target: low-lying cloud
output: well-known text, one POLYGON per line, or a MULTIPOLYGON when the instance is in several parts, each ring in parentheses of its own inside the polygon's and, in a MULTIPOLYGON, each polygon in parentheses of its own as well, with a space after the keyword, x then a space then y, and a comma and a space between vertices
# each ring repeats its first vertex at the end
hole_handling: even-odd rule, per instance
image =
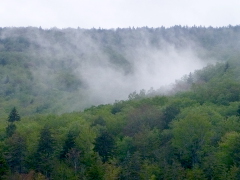
POLYGON ((90 93, 91 99, 100 103, 105 103, 114 102, 114 100, 119 100, 126 99, 131 92, 136 91, 143 89, 147 90, 151 88, 157 89, 163 86, 169 85, 175 82, 176 79, 180 79, 184 75, 194 71, 194 70, 199 69, 205 66, 206 62, 201 59, 189 48, 182 50, 179 52, 175 49, 169 45, 168 49, 163 51, 160 49, 142 48, 134 49, 134 55, 130 58, 130 62, 132 66, 132 73, 126 74, 120 69, 113 68, 106 58, 103 64, 88 63, 83 66, 77 68, 76 74, 83 78, 87 86, 90 93))
POLYGON ((27 52, 32 58, 30 69, 36 82, 40 85, 37 87, 43 88, 46 92, 60 90, 62 93, 61 97, 67 101, 68 107, 66 111, 78 110, 88 106, 108 103, 112 103, 116 100, 123 100, 127 99, 129 94, 135 91, 139 91, 142 89, 148 90, 151 88, 158 89, 163 86, 167 86, 175 82, 176 79, 180 79, 184 75, 206 66, 206 62, 199 57, 197 44, 182 37, 172 36, 171 43, 161 39, 156 41, 150 32, 144 29, 137 30, 125 29, 120 31, 114 30, 97 30, 65 29, 61 30, 57 29, 43 30, 39 28, 23 28, 21 32, 19 29, 11 29, 0 34, 2 39, 21 36, 28 40, 30 44, 27 52), (176 37, 177 47, 174 43, 176 37), (154 40, 155 44, 150 42, 154 40))

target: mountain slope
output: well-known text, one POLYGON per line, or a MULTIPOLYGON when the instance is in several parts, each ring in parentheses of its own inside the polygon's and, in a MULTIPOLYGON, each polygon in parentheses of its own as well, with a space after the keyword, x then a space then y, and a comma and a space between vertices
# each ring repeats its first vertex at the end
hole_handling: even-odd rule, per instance
POLYGON ((182 76, 202 67, 217 60, 222 61, 226 61, 233 58, 237 58, 239 54, 240 30, 239 26, 232 26, 219 28, 191 27, 185 27, 175 26, 170 28, 154 28, 118 29, 114 30, 94 29, 87 30, 83 29, 44 29, 31 27, 23 28, 0 28, 0 74, 1 86, 0 90, 1 106, 1 116, 6 118, 8 113, 13 106, 19 107, 19 111, 24 115, 39 113, 57 113, 70 112, 76 110, 81 110, 92 105, 96 105, 106 103, 112 103, 116 100, 127 99, 129 93, 143 89, 158 88, 171 83, 182 76))

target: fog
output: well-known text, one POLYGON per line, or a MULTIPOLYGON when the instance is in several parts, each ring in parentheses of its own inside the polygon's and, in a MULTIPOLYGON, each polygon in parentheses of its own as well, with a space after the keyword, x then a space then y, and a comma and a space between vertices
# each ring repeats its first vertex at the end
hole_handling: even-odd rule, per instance
POLYGON ((77 68, 80 75, 85 81, 88 86, 92 99, 99 101, 97 102, 106 103, 112 102, 115 100, 119 100, 126 99, 131 92, 135 91, 139 91, 142 89, 148 90, 152 87, 156 90, 163 86, 167 87, 175 82, 175 80, 179 79, 186 74, 192 72, 205 66, 206 62, 196 56, 196 54, 190 49, 186 49, 179 52, 172 47, 168 47, 166 51, 147 49, 141 49, 135 50, 135 55, 131 60, 133 71, 132 73, 126 75, 120 70, 115 69, 107 61, 101 64, 90 63, 86 64, 82 67, 77 68))
MULTIPOLYGON (((116 100, 127 100, 129 94, 135 91, 139 92, 142 89, 148 90, 152 88, 156 90, 162 87, 166 90, 178 79, 189 73, 206 66, 207 62, 201 58, 198 51, 201 49, 196 43, 183 37, 172 38, 172 42, 184 42, 180 46, 162 39, 154 44, 150 42, 155 39, 149 32, 143 31, 139 31, 129 33, 128 31, 120 33, 115 30, 101 31, 97 31, 73 29, 56 29, 44 30, 37 28, 29 28, 24 32, 13 30, 2 33, 1 39, 22 35, 31 43, 28 52, 32 58, 32 65, 30 68, 35 80, 39 85, 34 89, 37 91, 42 88, 46 91, 51 91, 62 90, 61 98, 66 100, 66 111, 79 110, 94 105, 112 103, 116 100), (81 85, 73 85, 78 83, 81 85)), ((167 92, 159 92, 163 94, 167 92)))

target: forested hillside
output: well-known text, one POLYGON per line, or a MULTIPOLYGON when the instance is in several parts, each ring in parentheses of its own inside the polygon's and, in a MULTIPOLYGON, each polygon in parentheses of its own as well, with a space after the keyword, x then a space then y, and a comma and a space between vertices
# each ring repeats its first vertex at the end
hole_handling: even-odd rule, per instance
MULTIPOLYGON (((239 56, 240 26, 232 26, 219 28, 191 27, 186 27, 176 26, 171 28, 135 28, 110 30, 98 29, 60 29, 54 28, 45 30, 40 28, 29 27, 25 28, 0 28, 0 100, 0 117, 6 118, 12 107, 16 106, 22 115, 28 115, 38 113, 59 113, 83 110, 84 108, 101 104, 112 103, 116 100, 126 99, 131 92, 138 91, 144 89, 147 91, 152 87, 156 90, 163 86, 173 83, 175 79, 180 79, 183 75, 217 61, 225 61, 239 56)), ((162 94, 166 92, 159 92, 162 94)))
MULTIPOLYGON (((240 63, 238 54, 240 33, 239 27, 208 28, 200 27, 177 27, 153 29, 147 28, 106 30, 98 29, 87 30, 79 29, 60 29, 43 30, 39 28, 1 28, 1 40, 0 65, 1 87, 0 155, 0 175, 2 179, 67 179, 112 180, 116 179, 125 180, 167 180, 171 179, 194 180, 225 180, 240 179, 240 63), (142 61, 135 57, 134 52, 144 51, 144 47, 149 52, 149 47, 169 52, 173 48, 178 55, 190 48, 195 51, 194 60, 200 59, 207 63, 212 63, 201 69, 189 73, 175 81, 168 93, 164 92, 162 88, 129 92, 128 100, 119 100, 111 104, 104 104, 93 106, 92 92, 98 92, 90 88, 91 83, 85 79, 94 77, 77 72, 88 65, 103 66, 116 71, 125 75, 119 77, 132 78, 135 73, 137 60, 142 61), (79 44, 67 40, 71 34, 75 34, 73 40, 79 44), (86 46, 90 41, 92 46, 86 46)), ((96 105, 100 103, 102 99, 97 99, 96 105)), ((193 56, 188 50, 188 55, 193 56)), ((100 79, 92 79, 101 81, 102 75, 100 79)))
POLYGON ((179 85, 191 88, 185 92, 180 92, 172 96, 157 96, 141 93, 133 93, 130 100, 116 102, 112 105, 106 105, 94 106, 83 111, 58 115, 35 115, 23 117, 14 108, 9 113, 9 117, 1 122, 1 156, 0 160, 1 166, 0 170, 2 178, 11 179, 19 179, 23 178, 38 179, 160 179, 239 179, 240 175, 239 161, 240 115, 240 103, 239 99, 240 89, 240 65, 238 59, 209 66, 190 75, 179 81, 179 85))

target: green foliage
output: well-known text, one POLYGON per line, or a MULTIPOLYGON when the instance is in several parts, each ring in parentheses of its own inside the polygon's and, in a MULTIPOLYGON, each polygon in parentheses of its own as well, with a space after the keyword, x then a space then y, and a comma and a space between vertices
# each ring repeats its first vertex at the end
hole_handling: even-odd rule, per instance
POLYGON ((108 132, 104 132, 100 134, 100 136, 96 138, 96 140, 94 150, 102 157, 102 161, 105 162, 112 156, 113 152, 115 146, 113 137, 108 132))
POLYGON ((15 107, 14 107, 10 113, 8 118, 8 122, 11 122, 12 123, 16 121, 20 121, 21 117, 20 119, 20 116, 17 111, 15 107))
POLYGON ((115 113, 121 112, 121 111, 124 106, 123 102, 119 101, 121 102, 115 102, 115 103, 111 111, 112 114, 117 114, 115 113))
POLYGON ((41 131, 40 134, 40 138, 38 144, 37 150, 34 158, 37 170, 47 177, 50 177, 53 170, 53 161, 54 155, 53 157, 54 147, 54 138, 53 140, 51 129, 50 131, 49 127, 45 126, 41 131))
POLYGON ((76 146, 75 141, 76 136, 71 130, 67 135, 67 139, 65 141, 62 152, 61 151, 60 157, 61 159, 65 159, 70 150, 76 146))
POLYGON ((104 166, 105 173, 104 174, 104 180, 115 180, 119 179, 120 169, 119 165, 118 167, 115 161, 113 159, 110 163, 106 163, 102 166, 104 166))
POLYGON ((135 152, 133 155, 129 154, 128 155, 123 162, 123 167, 120 177, 120 179, 140 179, 140 175, 142 160, 140 156, 140 154, 139 152, 135 152))
POLYGON ((173 138, 172 141, 173 146, 176 147, 180 156, 181 161, 184 167, 193 167, 201 163, 202 159, 202 158, 207 151, 212 135, 212 125, 209 117, 203 114, 197 114, 193 111, 190 111, 184 119, 182 119, 173 122, 172 127, 173 138))
POLYGON ((145 129, 145 128, 149 128, 151 129, 155 127, 162 129, 164 125, 164 123, 162 119, 162 112, 157 108, 151 105, 143 104, 140 107, 136 108, 129 113, 128 117, 128 121, 126 125, 123 130, 124 134, 128 136, 133 136, 137 133, 145 129))
POLYGON ((104 126, 106 125, 106 123, 102 116, 100 116, 96 119, 95 119, 92 125, 95 126, 97 125, 104 126))
POLYGON ((76 180, 78 178, 74 173, 73 169, 72 169, 66 164, 62 162, 59 162, 55 164, 54 167, 53 173, 52 175, 52 179, 56 179, 69 180, 76 180))
POLYGON ((237 116, 240 117, 240 106, 239 104, 237 111, 237 116))
POLYGON ((102 162, 97 154, 93 154, 92 160, 95 162, 89 167, 89 168, 87 172, 87 175, 88 179, 93 180, 97 179, 99 180, 103 180, 104 176, 104 168, 102 162))
POLYGON ((7 179, 6 176, 9 172, 9 167, 5 158, 4 157, 3 152, 0 152, 0 179, 7 179))
POLYGON ((239 146, 240 134, 236 132, 233 131, 226 134, 225 135, 222 139, 219 145, 220 151, 217 153, 220 160, 226 165, 228 165, 228 167, 235 165, 239 166, 240 162, 240 156, 239 152, 240 152, 239 146))
POLYGON ((129 154, 127 153, 132 153, 134 152, 133 139, 132 137, 125 136, 121 139, 118 139, 116 142, 116 151, 115 151, 117 158, 121 161, 123 161, 126 157, 129 154))
POLYGON ((177 116, 180 111, 179 107, 175 104, 171 104, 170 106, 166 107, 166 109, 164 111, 163 115, 164 129, 167 128, 168 128, 169 123, 177 116))
POLYGON ((154 29, 148 28, 106 30, 58 29, 43 30, 36 28, 7 28, 3 31, 14 34, 14 37, 6 36, 0 40, 0 138, 0 179, 107 179, 175 179, 240 179, 240 106, 240 68, 238 47, 240 26, 219 28, 189 27, 175 26, 167 29, 163 27, 154 29), (153 48, 162 49, 162 41, 170 42, 178 50, 188 46, 181 38, 194 39, 199 46, 205 50, 198 51, 198 56, 208 59, 215 58, 223 61, 191 73, 175 83, 173 90, 167 96, 157 95, 159 90, 140 91, 131 93, 127 101, 117 101, 113 104, 90 106, 93 102, 88 102, 88 84, 85 84, 84 77, 79 77, 75 75, 77 63, 70 59, 78 58, 79 63, 95 60, 100 61, 99 51, 103 51, 109 64, 114 70, 118 70, 128 77, 134 70, 128 58, 133 56, 125 52, 131 48, 135 48, 148 42, 153 48), (89 52, 83 51, 79 52, 77 45, 85 47, 89 44, 84 41, 83 35, 98 44, 101 48, 96 50, 93 46, 89 52), (31 40, 34 36, 47 38, 51 46, 46 43, 40 44, 31 40), (72 33, 79 43, 70 42, 68 38, 72 33), (68 111, 80 110, 89 107, 82 112, 61 113, 68 111), (64 51, 59 52, 57 47, 64 46, 64 51), (143 41, 142 35, 148 34, 143 41), (51 52, 58 52, 52 57, 51 52), (11 107, 18 107, 19 114, 16 109, 11 107))
MULTIPOLYGON (((18 109, 22 116, 38 113, 42 114, 47 113, 57 113, 70 112, 76 110, 81 110, 93 104, 89 97, 88 85, 85 78, 77 73, 79 64, 82 66, 86 62, 92 63, 106 62, 114 71, 116 70, 124 74, 126 78, 134 72, 134 68, 132 59, 135 59, 136 49, 142 48, 163 50, 167 42, 178 51, 189 47, 188 39, 194 40, 194 48, 199 56, 204 59, 220 59, 223 63, 209 66, 194 73, 190 73, 185 84, 187 85, 187 90, 192 85, 198 89, 198 83, 209 82, 214 78, 218 78, 222 76, 239 76, 239 71, 235 68, 238 64, 238 60, 239 54, 238 50, 239 42, 239 26, 233 26, 217 28, 207 27, 187 27, 175 26, 170 28, 150 28, 146 27, 138 28, 131 28, 111 30, 95 29, 88 30, 84 29, 60 29, 54 28, 47 30, 33 27, 19 28, 1 28, 0 53, 0 80, 1 84, 0 93, 1 100, 0 104, 2 108, 0 111, 1 117, 6 117, 10 108, 13 106, 19 107, 18 109), (99 57, 100 52, 103 58, 99 57)), ((205 93, 206 99, 225 104, 229 101, 236 101, 239 86, 235 86, 229 92, 218 94, 217 88, 213 90, 217 93, 210 92, 205 93), (214 99, 218 95, 218 100, 214 99), (214 97, 209 99, 210 95, 214 97)), ((159 93, 151 89, 147 93, 144 89, 138 93, 134 92, 130 94, 129 98, 133 100, 140 99, 150 96, 154 96, 159 93)), ((196 98, 201 102, 203 93, 196 98)), ((117 110, 117 107, 113 107, 113 113, 117 110)))
POLYGON ((207 180, 207 179, 204 174, 203 170, 198 168, 193 168, 195 169, 189 170, 187 171, 186 175, 186 179, 189 180, 207 180))
POLYGON ((12 124, 8 124, 8 126, 6 128, 6 133, 7 137, 11 137, 16 131, 16 125, 11 123, 12 124))
POLYGON ((8 139, 7 138, 6 144, 7 148, 7 152, 5 154, 6 159, 10 168, 12 173, 22 173, 26 171, 26 161, 25 163, 26 157, 26 144, 25 139, 18 134, 13 134, 13 136, 8 139))

